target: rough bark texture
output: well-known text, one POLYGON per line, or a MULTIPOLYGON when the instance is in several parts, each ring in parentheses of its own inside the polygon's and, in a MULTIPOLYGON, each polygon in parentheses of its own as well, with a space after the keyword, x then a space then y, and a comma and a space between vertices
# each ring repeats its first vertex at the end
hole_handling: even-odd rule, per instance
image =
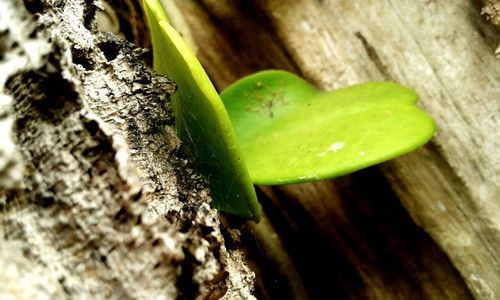
MULTIPOLYGON (((268 216, 261 224, 243 227, 243 241, 258 279, 257 295, 263 299, 500 299, 500 116, 500 61, 493 55, 500 42, 498 28, 498 1, 433 1, 273 0, 251 1, 209 0, 177 0, 179 24, 187 20, 195 49, 219 90, 243 76, 261 69, 279 68, 294 71, 324 90, 366 80, 393 80, 416 89, 422 99, 420 104, 437 122, 438 132, 432 142, 420 150, 377 167, 331 181, 281 187, 260 188, 259 197, 268 216)), ((218 215, 208 207, 209 198, 204 183, 191 169, 170 126, 173 121, 168 108, 168 95, 175 89, 172 83, 146 69, 141 61, 150 61, 150 55, 108 34, 97 33, 92 17, 99 4, 90 1, 26 0, 27 14, 20 2, 0 0, 0 270, 0 298, 204 298, 251 298, 253 275, 245 265, 238 244, 238 232, 221 225, 218 215)), ((111 0, 116 13, 108 11, 112 30, 145 49, 150 46, 139 0, 111 0)))
POLYGON ((93 18, 99 3, 80 0, 59 1, 55 0, 1 0, 0 8, 0 172, 0 299, 219 299, 252 299, 254 275, 244 263, 242 252, 238 248, 238 232, 221 225, 219 215, 209 206, 210 198, 205 183, 192 169, 172 128, 173 120, 169 107, 169 96, 176 90, 173 83, 149 70, 142 62, 144 51, 112 34, 98 32, 93 18), (222 231, 230 242, 227 247, 222 231))
POLYGON ((498 17, 498 1, 469 1, 346 1, 266 0, 262 1, 178 0, 177 4, 190 25, 199 56, 218 88, 222 89, 239 78, 257 70, 275 68, 291 70, 325 90, 367 80, 393 80, 416 89, 421 97, 420 106, 432 115, 439 127, 435 138, 424 148, 380 166, 329 182, 262 189, 261 199, 271 222, 302 279, 298 282, 273 268, 258 272, 269 279, 258 288, 262 297, 291 297, 289 285, 301 285, 312 298, 323 299, 325 294, 351 299, 500 299, 500 139, 500 61, 493 55, 500 41, 499 30, 494 26, 498 17), (320 271, 329 272, 328 276, 320 276, 320 271), (274 284, 282 280, 284 288, 274 284))
MULTIPOLYGON (((500 29, 500 1, 498 0, 483 0, 482 2, 483 6, 481 11, 484 16, 485 14, 486 19, 496 26, 496 27, 500 29)), ((494 53, 499 57, 500 57, 500 44, 494 53)))
POLYGON ((483 0, 482 3, 483 3, 482 14, 486 15, 487 20, 488 20, 492 23, 499 28, 500 28, 500 1, 496 0, 483 0))

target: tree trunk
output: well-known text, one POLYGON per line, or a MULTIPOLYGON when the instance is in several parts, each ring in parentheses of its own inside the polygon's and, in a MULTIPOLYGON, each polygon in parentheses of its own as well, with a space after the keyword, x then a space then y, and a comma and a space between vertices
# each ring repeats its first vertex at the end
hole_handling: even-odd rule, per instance
POLYGON ((238 232, 220 224, 220 216, 209 205, 210 197, 204 181, 192 169, 172 128, 173 120, 169 105, 169 96, 176 90, 173 82, 152 72, 143 62, 145 51, 111 34, 98 32, 94 16, 98 2, 78 0, 25 0, 1 0, 0 5, 0 121, 1 129, 0 168, 0 299, 252 299, 254 275, 245 264, 238 242, 238 232))
POLYGON ((499 41, 499 1, 348 1, 264 0, 260 1, 188 0, 164 1, 170 7, 171 19, 191 44, 219 90, 243 76, 259 70, 277 68, 295 72, 325 91, 365 80, 391 80, 414 88, 421 97, 420 106, 432 116, 439 127, 435 138, 423 148, 390 162, 330 181, 278 187, 259 187, 258 195, 267 216, 259 225, 223 218, 209 207, 209 190, 191 165, 172 129, 173 120, 168 99, 175 90, 174 84, 143 65, 151 61, 150 53, 136 47, 151 48, 139 0, 111 0, 107 3, 79 0, 4 0, 0 0, 0 261, 0 299, 112 298, 117 299, 251 299, 255 277, 258 299, 500 299, 500 88, 500 61, 494 57, 499 41), (99 28, 93 15, 103 7, 106 11, 98 13, 99 28))

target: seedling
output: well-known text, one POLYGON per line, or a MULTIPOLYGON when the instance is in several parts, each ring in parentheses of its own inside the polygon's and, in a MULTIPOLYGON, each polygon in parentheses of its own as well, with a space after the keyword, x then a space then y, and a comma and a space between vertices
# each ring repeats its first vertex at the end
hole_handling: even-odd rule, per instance
POLYGON ((356 85, 330 92, 318 91, 298 76, 282 71, 263 71, 240 80, 222 92, 221 97, 230 117, 236 133, 237 139, 254 184, 267 185, 295 183, 337 177, 393 158, 411 151, 420 146, 430 139, 435 130, 433 121, 415 105, 419 97, 411 90, 391 82, 371 82, 356 85))
POLYGON ((329 92, 319 91, 297 76, 283 71, 265 71, 243 78, 228 88, 219 96, 201 65, 181 37, 169 23, 164 10, 157 0, 145 0, 145 8, 152 35, 154 63, 155 70, 173 79, 178 84, 178 90, 172 98, 173 113, 176 119, 176 129, 181 139, 191 151, 196 165, 208 180, 214 207, 222 211, 258 221, 261 213, 261 209, 256 197, 253 184, 269 185, 302 182, 337 177, 385 161, 413 150, 429 140, 435 130, 433 120, 415 106, 418 96, 411 90, 391 82, 369 82, 329 92))
POLYGON ((261 214, 261 208, 257 200, 254 188, 236 141, 235 134, 228 115, 218 94, 201 65, 179 34, 168 22, 165 12, 157 0, 145 0, 145 9, 152 35, 154 65, 154 69, 174 80, 178 86, 178 90, 173 96, 171 100, 178 135, 191 151, 196 165, 202 174, 207 177, 214 207, 222 211, 258 221, 261 214))

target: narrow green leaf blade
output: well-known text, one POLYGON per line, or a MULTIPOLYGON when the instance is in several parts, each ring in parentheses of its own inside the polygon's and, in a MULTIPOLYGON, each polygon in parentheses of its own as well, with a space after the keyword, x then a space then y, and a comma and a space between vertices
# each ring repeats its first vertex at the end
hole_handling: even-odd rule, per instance
POLYGON ((220 98, 204 70, 194 55, 177 32, 168 24, 164 11, 156 0, 145 0, 145 7, 152 35, 154 60, 154 67, 156 71, 167 76, 176 82, 178 89, 172 98, 172 106, 176 122, 176 129, 181 139, 192 152, 196 166, 208 179, 214 207, 222 211, 258 221, 261 214, 261 208, 259 204, 245 164, 241 157, 241 153, 236 143, 235 134, 228 115, 220 98))

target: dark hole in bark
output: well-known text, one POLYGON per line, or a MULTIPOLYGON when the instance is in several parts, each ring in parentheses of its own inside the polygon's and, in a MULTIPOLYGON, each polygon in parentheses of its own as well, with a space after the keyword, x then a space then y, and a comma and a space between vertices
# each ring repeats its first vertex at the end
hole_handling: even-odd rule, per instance
MULTIPOLYGON (((28 102, 36 116, 29 116, 33 120, 39 118, 45 121, 57 124, 66 118, 71 114, 81 108, 81 104, 78 93, 76 92, 72 83, 63 78, 61 73, 45 73, 38 71, 32 71, 22 74, 15 74, 8 79, 5 85, 7 87, 8 93, 12 95, 16 103, 28 102)), ((25 122, 19 118, 17 124, 21 129, 25 122)))
POLYGON ((97 133, 99 129, 99 126, 97 122, 98 121, 92 120, 89 121, 84 123, 85 128, 86 128, 90 135, 95 136, 97 133))
POLYGON ((204 237, 210 236, 210 235, 213 231, 214 230, 213 227, 207 226, 202 226, 200 227, 202 232, 202 233, 204 237))
POLYGON ((107 256, 103 255, 100 256, 100 261, 103 263, 106 268, 109 268, 107 256))
POLYGON ((44 208, 47 208, 51 206, 55 203, 55 199, 52 197, 41 197, 43 198, 39 199, 38 204, 39 205, 44 208))
POLYGON ((96 6, 92 3, 89 4, 84 6, 85 9, 84 10, 83 14, 84 18, 84 22, 83 23, 85 28, 92 32, 95 32, 94 27, 95 27, 94 24, 93 20, 95 19, 95 15, 97 11, 97 6, 96 6))
POLYGON ((142 189, 141 189, 134 195, 133 196, 132 200, 135 202, 139 201, 142 197, 142 189))
MULTIPOLYGON (((37 29, 33 29, 28 36, 31 39, 33 39, 37 37, 37 31, 38 33, 37 29)), ((43 25, 42 25, 38 27, 41 29, 39 30, 43 29, 43 25)))
POLYGON ((73 63, 81 65, 85 70, 89 71, 94 69, 94 67, 92 63, 82 51, 83 50, 77 49, 73 47, 71 50, 73 63))
POLYGON ((43 11, 44 5, 42 1, 40 0, 24 0, 24 4, 26 8, 29 12, 33 14, 37 13, 41 13, 43 11))
POLYGON ((128 218, 126 209, 123 206, 115 215, 115 221, 116 219, 119 223, 123 223, 122 224, 127 222, 128 218))
POLYGON ((0 31, 0 60, 3 60, 5 53, 9 48, 8 41, 9 30, 5 29, 7 30, 4 30, 0 31))
POLYGON ((70 114, 81 107, 77 104, 78 94, 73 88, 72 84, 64 79, 60 73, 57 73, 42 81, 40 85, 40 90, 46 91, 46 96, 42 101, 33 101, 33 106, 43 115, 48 119, 59 121, 65 118, 70 114))
MULTIPOLYGON (((97 156, 98 153, 106 154, 107 153, 111 153, 113 148, 111 142, 105 139, 99 139, 99 145, 98 145, 94 147, 89 147, 85 149, 81 152, 84 157, 94 158, 93 157, 97 156)), ((109 162, 104 162, 105 158, 101 158, 104 160, 101 160, 102 164, 100 165, 94 165, 93 170, 96 170, 91 174, 101 176, 105 174, 107 171, 107 166, 104 165, 109 162)))
POLYGON ((220 230, 222 235, 224 238, 225 245, 228 250, 234 250, 235 248, 235 243, 228 229, 223 226, 221 226, 220 230))
POLYGON ((118 55, 120 51, 118 45, 112 41, 107 41, 100 44, 99 47, 103 53, 105 57, 108 61, 111 61, 115 59, 118 55))
POLYGON ((183 221, 179 224, 179 228, 178 228, 181 233, 187 233, 191 227, 191 222, 189 220, 185 220, 183 221))
POLYGON ((194 266, 198 264, 196 258, 190 253, 189 249, 183 247, 183 251, 185 255, 185 259, 182 264, 182 272, 177 282, 177 286, 179 291, 179 295, 177 299, 196 299, 198 292, 198 286, 193 280, 194 266))

